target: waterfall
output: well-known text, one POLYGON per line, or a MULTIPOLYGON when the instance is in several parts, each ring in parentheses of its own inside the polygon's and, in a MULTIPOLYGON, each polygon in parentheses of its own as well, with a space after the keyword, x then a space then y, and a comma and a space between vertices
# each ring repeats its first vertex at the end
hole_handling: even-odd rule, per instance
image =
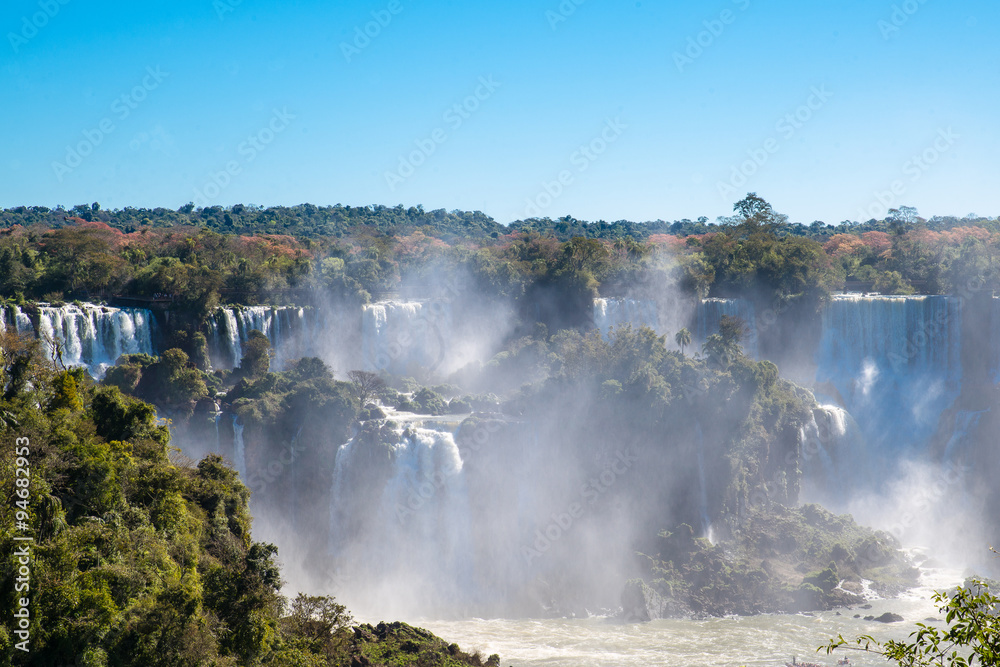
POLYGON ((221 453, 221 441, 219 424, 220 424, 222 416, 222 412, 218 408, 214 416, 215 438, 215 446, 212 451, 215 453, 221 453))
POLYGON ((727 316, 741 318, 746 326, 746 335, 741 343, 745 354, 753 358, 758 358, 758 335, 755 311, 752 302, 745 299, 732 299, 710 298, 701 301, 696 312, 694 330, 693 342, 696 349, 700 349, 709 336, 718 333, 722 316, 727 316))
POLYGON ((353 580, 367 582, 378 581, 376 588, 384 589, 395 597, 424 600, 423 604, 451 606, 469 600, 473 589, 473 534, 469 495, 459 448, 450 432, 409 426, 395 430, 394 442, 387 445, 390 458, 377 487, 372 487, 371 447, 379 447, 363 440, 360 434, 337 449, 331 497, 330 552, 341 572, 353 580))
POLYGON ((16 329, 19 334, 30 335, 35 335, 34 327, 29 316, 21 311, 20 307, 14 305, 13 309, 14 313, 14 321, 16 329))
POLYGON ((957 298, 941 296, 901 297, 851 295, 835 297, 823 313, 823 331, 817 355, 817 388, 852 413, 873 453, 893 453, 923 450, 937 427, 939 416, 951 406, 961 389, 961 302, 957 298))
POLYGON ((258 330, 267 336, 271 344, 272 358, 272 369, 280 370, 288 361, 302 357, 315 355, 314 335, 317 327, 315 311, 302 308, 289 307, 253 306, 249 307, 219 307, 208 319, 208 332, 209 354, 214 368, 227 369, 237 368, 242 358, 244 346, 252 330, 258 330))
POLYGON ((432 371, 440 366, 449 350, 452 330, 450 305, 445 302, 407 302, 385 301, 365 306, 362 317, 362 352, 364 364, 367 370, 406 374, 413 364, 432 371))
POLYGON ((699 509, 702 526, 702 530, 701 535, 707 537, 711 540, 710 536, 712 531, 710 517, 708 507, 708 496, 705 467, 704 440, 702 428, 700 422, 696 424, 697 441, 696 446, 698 467, 699 483, 699 509))
POLYGON ((810 419, 800 430, 801 456, 801 466, 803 474, 803 496, 806 500, 830 504, 834 506, 841 505, 849 499, 853 490, 860 488, 870 488, 872 481, 871 468, 865 464, 866 450, 863 434, 852 416, 841 406, 830 404, 823 404, 813 409, 810 419))
POLYGON ((944 462, 949 463, 955 460, 957 455, 962 453, 967 447, 974 446, 974 442, 970 442, 970 435, 975 434, 978 428, 982 416, 987 413, 990 409, 973 411, 967 410, 960 410, 956 411, 954 429, 945 447, 943 455, 944 462))
POLYGON ((240 476, 244 481, 247 477, 246 472, 245 447, 243 436, 244 425, 239 423, 238 415, 233 414, 234 445, 234 465, 240 476))
POLYGON ((0 333, 9 329, 17 334, 35 336, 35 329, 30 317, 22 311, 19 306, 11 306, 9 310, 5 307, 0 307, 0 333))
POLYGON ((656 303, 651 301, 617 298, 599 298, 594 300, 593 311, 594 324, 603 336, 607 337, 612 328, 630 324, 634 327, 646 326, 657 332, 659 325, 659 318, 656 303))
MULTIPOLYGON (((80 305, 51 306, 41 303, 38 308, 38 337, 42 339, 48 358, 58 358, 68 367, 86 367, 93 376, 99 377, 124 354, 155 354, 153 346, 153 319, 150 310, 127 308, 122 309, 85 303, 80 305)), ((37 335, 31 318, 18 307, 14 305, 12 323, 19 334, 37 335)))

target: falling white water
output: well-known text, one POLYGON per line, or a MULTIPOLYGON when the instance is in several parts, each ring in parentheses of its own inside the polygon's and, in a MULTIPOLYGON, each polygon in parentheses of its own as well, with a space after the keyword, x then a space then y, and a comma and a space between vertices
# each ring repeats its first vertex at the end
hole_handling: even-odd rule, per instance
POLYGON ((817 390, 848 410, 858 423, 872 453, 882 453, 894 460, 900 451, 922 452, 937 427, 939 416, 951 406, 961 389, 961 304, 958 298, 939 296, 906 297, 843 295, 835 297, 824 311, 822 336, 817 355, 817 390))
POLYGON ((238 416, 233 414, 234 446, 234 465, 239 473, 241 478, 245 480, 246 476, 245 443, 243 438, 244 425, 239 423, 238 416))
POLYGON ((711 525, 708 507, 708 498, 705 468, 704 443, 703 432, 699 421, 696 425, 697 442, 696 445, 698 466, 699 482, 699 511, 702 524, 701 529, 701 535, 708 537, 711 541, 711 525))
POLYGON ((955 427, 945 447, 943 458, 945 462, 952 462, 964 449, 974 445, 970 440, 970 434, 974 434, 977 430, 982 416, 987 413, 989 409, 976 411, 962 410, 957 411, 955 418, 955 427))
MULTIPOLYGON (((68 367, 86 367, 93 376, 99 377, 124 354, 154 354, 153 341, 153 319, 150 311, 143 309, 122 309, 85 303, 80 305, 51 306, 41 303, 38 308, 38 335, 45 346, 47 357, 56 359, 68 367)), ((36 335, 35 327, 30 317, 17 306, 12 306, 10 318, 17 332, 24 335, 36 335)))
POLYGON ((13 309, 15 328, 18 333, 24 335, 34 335, 34 327, 29 316, 21 311, 20 307, 14 305, 13 309))
POLYGON ((718 333, 722 316, 736 317, 742 320, 746 329, 746 335, 741 343, 745 354, 753 358, 757 358, 759 350, 758 341, 758 331, 755 310, 752 302, 745 299, 732 299, 711 298, 700 301, 696 314, 693 341, 697 349, 707 340, 708 336, 718 333))
POLYGON ((215 446, 212 451, 216 453, 222 452, 221 451, 220 422, 221 422, 222 414, 221 410, 217 410, 214 417, 215 435, 215 446))
POLYGON ((611 329, 629 324, 635 327, 646 326, 656 331, 659 327, 659 319, 658 310, 655 302, 642 300, 617 298, 599 298, 594 301, 593 313, 594 323, 603 336, 607 337, 611 329))
POLYGON ((358 510, 352 496, 358 492, 352 484, 368 485, 363 481, 373 445, 354 438, 337 450, 331 498, 330 552, 343 576, 363 583, 361 590, 345 590, 345 595, 358 594, 367 599, 379 594, 372 591, 392 592, 396 605, 419 603, 425 608, 450 608, 467 601, 474 592, 473 573, 473 541, 469 497, 460 453, 451 432, 407 425, 395 430, 395 441, 388 447, 391 460, 388 478, 380 492, 375 488, 378 506, 363 508, 369 518, 359 523, 353 513, 358 510))
POLYGON ((440 367, 449 351, 452 335, 451 306, 445 302, 407 302, 385 301, 365 306, 362 321, 362 354, 365 367, 371 371, 387 371, 400 374, 408 373, 413 365, 433 371, 440 367))
POLYGON ((292 307, 253 306, 249 307, 220 307, 208 319, 208 334, 209 354, 214 368, 231 369, 239 366, 243 353, 243 348, 253 330, 259 331, 268 337, 271 344, 272 358, 272 369, 280 370, 287 361, 316 354, 315 346, 316 338, 323 332, 315 310, 292 307))
POLYGON ((844 504, 858 488, 867 488, 874 482, 870 468, 863 464, 866 455, 864 437, 852 416, 842 407, 831 404, 823 404, 813 409, 810 419, 801 429, 801 465, 803 472, 802 499, 811 502, 819 502, 835 508, 844 504))

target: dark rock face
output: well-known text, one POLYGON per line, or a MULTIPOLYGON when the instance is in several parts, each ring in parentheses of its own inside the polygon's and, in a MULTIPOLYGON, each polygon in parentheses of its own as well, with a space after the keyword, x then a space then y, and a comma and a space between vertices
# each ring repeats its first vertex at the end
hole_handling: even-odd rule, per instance
POLYGON ((633 579, 626 583, 621 596, 624 620, 631 622, 646 622, 666 618, 672 618, 685 615, 685 610, 674 602, 665 599, 643 581, 639 579, 633 579))

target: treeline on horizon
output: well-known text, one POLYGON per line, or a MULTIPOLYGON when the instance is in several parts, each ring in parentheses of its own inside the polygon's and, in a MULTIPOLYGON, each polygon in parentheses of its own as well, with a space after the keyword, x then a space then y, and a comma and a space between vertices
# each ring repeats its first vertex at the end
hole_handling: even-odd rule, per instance
POLYGON ((634 286, 667 279, 695 297, 751 295, 774 302, 801 296, 821 298, 846 287, 894 294, 959 292, 970 283, 990 291, 998 282, 997 259, 1000 248, 1000 219, 975 216, 920 218, 913 207, 892 208, 884 219, 834 225, 792 223, 754 192, 734 205, 734 215, 710 224, 706 218, 676 221, 590 223, 569 217, 523 220, 504 226, 482 213, 379 206, 209 207, 103 210, 98 203, 71 208, 17 207, 0 211, 0 298, 17 301, 170 296, 201 317, 220 302, 266 303, 282 290, 320 290, 362 302, 399 289, 402 284, 424 285, 439 275, 462 271, 484 295, 518 298, 538 286, 565 288, 584 296, 622 296, 634 286))

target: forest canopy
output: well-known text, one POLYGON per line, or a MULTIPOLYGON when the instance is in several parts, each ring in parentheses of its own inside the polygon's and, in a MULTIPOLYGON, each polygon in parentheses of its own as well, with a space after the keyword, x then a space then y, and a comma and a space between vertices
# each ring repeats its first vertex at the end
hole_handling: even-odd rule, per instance
POLYGON ((954 293, 973 283, 979 287, 996 285, 1000 220, 976 216, 922 219, 912 207, 892 208, 884 219, 855 223, 793 223, 753 192, 734 206, 734 214, 716 221, 588 222, 571 218, 522 220, 503 226, 481 212, 426 211, 421 207, 294 206, 265 208, 249 205, 204 208, 103 210, 97 202, 68 209, 21 206, 0 211, 0 297, 15 300, 106 300, 117 296, 172 299, 201 316, 220 301, 250 304, 297 296, 316 289, 363 302, 410 284, 422 285, 437 271, 466 272, 484 293, 518 298, 536 285, 560 283, 583 293, 610 295, 639 279, 660 275, 675 281, 693 296, 722 296, 748 292, 770 300, 803 295, 820 297, 847 288, 888 293, 954 293))

